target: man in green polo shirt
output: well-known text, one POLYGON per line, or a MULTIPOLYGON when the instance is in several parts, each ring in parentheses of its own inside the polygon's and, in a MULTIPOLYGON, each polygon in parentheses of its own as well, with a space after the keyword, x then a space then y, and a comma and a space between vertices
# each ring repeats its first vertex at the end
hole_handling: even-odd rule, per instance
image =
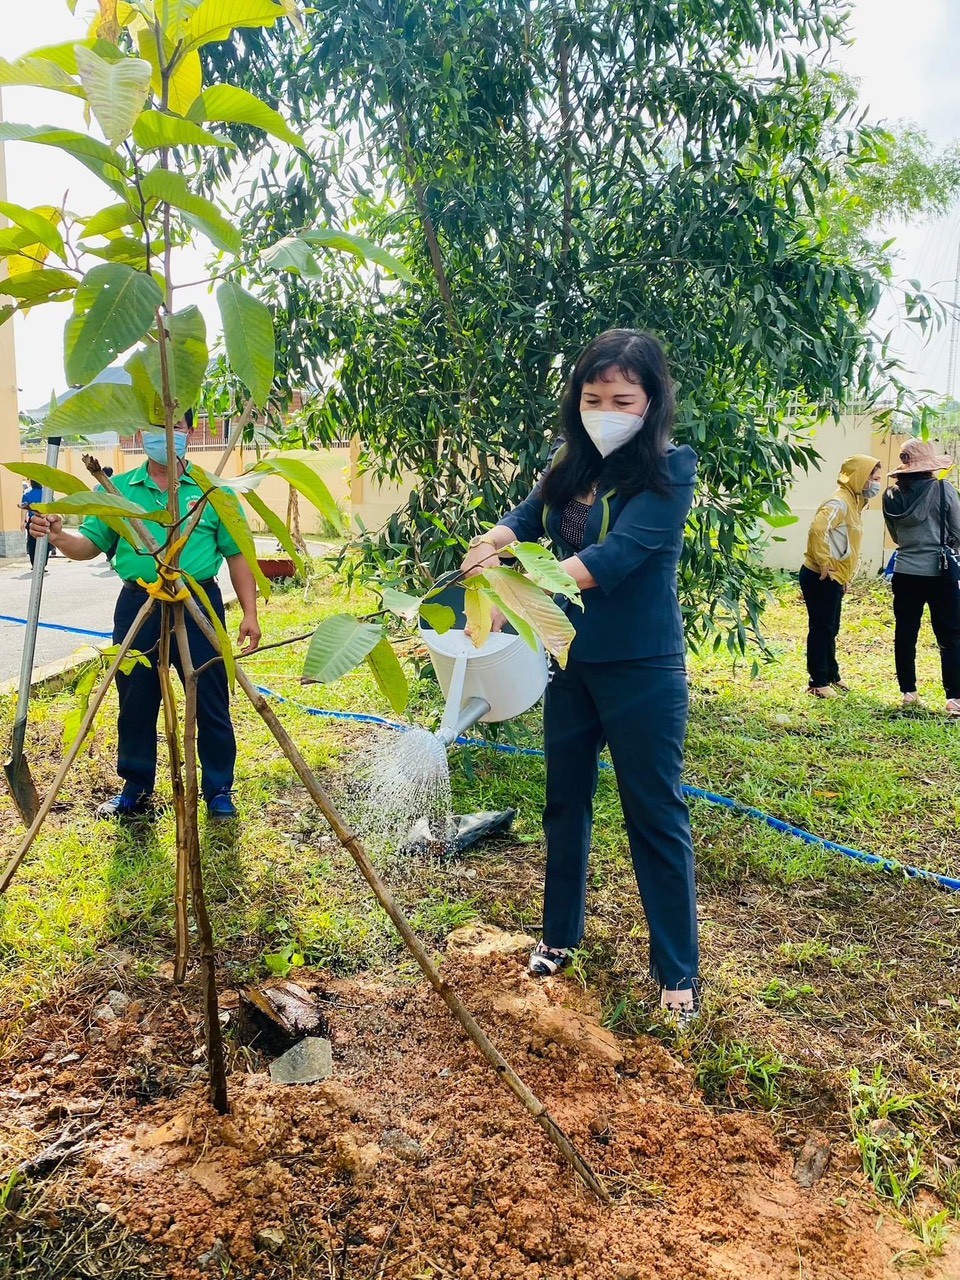
MULTIPOLYGON (((153 611, 136 639, 135 649, 152 654, 149 669, 137 663, 129 675, 116 675, 120 708, 118 722, 118 772, 125 781, 121 793, 98 808, 100 817, 131 817, 150 811, 157 763, 157 721, 162 699, 156 663, 156 648, 160 630, 160 609, 153 611)), ((89 560, 105 552, 123 582, 114 613, 114 643, 122 641, 147 596, 138 579, 151 583, 159 576, 153 557, 136 551, 98 518, 85 518, 77 532, 64 529, 60 516, 33 514, 30 531, 35 538, 47 533, 51 544, 73 560, 89 560)), ((181 567, 200 583, 223 622, 224 610, 216 575, 225 559, 242 612, 238 641, 241 652, 252 653, 260 642, 255 583, 251 569, 210 503, 206 502, 198 523, 180 554, 181 567)), ((229 690, 223 663, 214 663, 199 676, 197 692, 198 746, 204 796, 211 819, 229 819, 237 816, 231 795, 236 757, 236 743, 229 711, 229 690)), ((119 493, 147 509, 165 506, 169 472, 164 431, 140 432, 147 462, 112 479, 119 493)), ((180 516, 187 516, 204 494, 183 458, 194 415, 189 410, 175 432, 180 516)), ((211 644, 188 615, 186 621, 191 659, 197 668, 215 655, 211 644)), ((170 655, 182 677, 179 651, 174 637, 170 655)))

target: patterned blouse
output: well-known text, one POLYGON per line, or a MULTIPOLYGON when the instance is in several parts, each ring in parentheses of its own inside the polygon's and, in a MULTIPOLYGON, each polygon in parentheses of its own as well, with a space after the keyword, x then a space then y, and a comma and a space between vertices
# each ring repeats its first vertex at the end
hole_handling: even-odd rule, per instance
POLYGON ((562 513, 560 527, 560 534, 562 538, 574 551, 578 551, 582 548, 585 534, 586 525, 592 509, 592 503, 586 503, 573 499, 567 503, 562 513))

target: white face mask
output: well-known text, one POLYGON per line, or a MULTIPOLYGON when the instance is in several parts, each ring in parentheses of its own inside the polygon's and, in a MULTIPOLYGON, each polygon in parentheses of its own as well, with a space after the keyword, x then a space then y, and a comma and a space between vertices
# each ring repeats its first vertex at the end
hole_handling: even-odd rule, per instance
POLYGON ((640 431, 644 424, 644 416, 614 411, 581 410, 581 419, 590 438, 604 459, 628 441, 640 431))
POLYGON ((881 490, 881 483, 878 481, 869 481, 862 491, 864 497, 868 500, 870 500, 878 496, 881 490))

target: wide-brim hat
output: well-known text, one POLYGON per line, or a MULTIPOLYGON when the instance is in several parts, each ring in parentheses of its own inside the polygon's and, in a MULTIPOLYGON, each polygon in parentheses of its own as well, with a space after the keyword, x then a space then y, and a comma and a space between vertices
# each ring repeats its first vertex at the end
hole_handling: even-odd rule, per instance
POLYGON ((914 473, 937 472, 954 467, 954 460, 950 455, 940 452, 934 443, 914 439, 906 442, 902 447, 900 453, 900 466, 887 474, 894 476, 914 473))

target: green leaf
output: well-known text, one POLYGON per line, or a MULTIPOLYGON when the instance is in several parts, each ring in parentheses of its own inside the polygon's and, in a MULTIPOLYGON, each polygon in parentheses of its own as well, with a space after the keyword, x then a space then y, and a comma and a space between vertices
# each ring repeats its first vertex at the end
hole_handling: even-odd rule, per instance
MULTIPOLYGON (((209 354, 206 342, 206 326, 202 314, 195 305, 163 318, 167 336, 167 359, 170 395, 179 408, 180 417, 186 409, 195 406, 209 363, 209 354)), ((152 340, 146 348, 136 354, 142 356, 143 367, 158 397, 163 398, 163 389, 159 342, 152 340)), ((164 415, 157 421, 165 421, 164 415)))
POLYGON ((406 281, 413 282, 415 278, 406 266, 391 254, 363 238, 343 231, 321 229, 296 236, 287 236, 262 252, 261 261, 264 267, 271 270, 288 270, 308 278, 319 272, 314 259, 314 250, 320 248, 331 249, 375 262, 406 281))
POLYGON ((222 320, 227 358, 232 370, 248 389, 256 405, 262 409, 267 403, 274 378, 275 362, 275 341, 273 321, 269 308, 238 285, 230 281, 224 281, 218 288, 216 297, 222 320))
POLYGON ((147 332, 163 302, 163 293, 152 276, 124 264, 112 263, 93 268, 84 278, 77 290, 74 301, 74 314, 65 327, 65 368, 68 382, 72 385, 87 383, 111 363, 116 356, 139 340, 147 332))
POLYGON ((111 431, 123 435, 131 434, 140 428, 149 428, 150 422, 133 388, 123 384, 95 383, 83 388, 49 413, 43 422, 42 435, 50 436, 86 435, 111 431))
POLYGON ((0 58, 0 86, 27 86, 51 89, 82 97, 84 92, 68 72, 52 60, 41 56, 40 51, 11 62, 0 58))
POLYGON ((284 16, 284 8, 273 0, 201 0, 187 25, 185 49, 196 49, 206 44, 227 40, 235 28, 256 28, 273 26, 277 20, 284 16))
POLYGON ((397 615, 409 621, 417 617, 422 605, 422 598, 398 590, 392 587, 388 586, 382 589, 382 606, 384 610, 397 615))
POLYGON ((26 208, 4 201, 0 201, 0 214, 35 237, 29 243, 42 244, 62 259, 65 258, 65 248, 62 236, 56 224, 36 210, 26 208))
POLYGON ((204 91, 190 109, 189 118, 197 123, 202 122, 243 124, 258 128, 277 139, 305 151, 305 143, 301 136, 294 132, 278 112, 247 91, 232 85, 216 85, 204 91))
POLYGON ((485 584, 489 587, 496 602, 511 622, 530 644, 530 632, 539 638, 547 650, 564 666, 570 645, 575 635, 575 629, 567 616, 543 590, 528 579, 510 569, 499 567, 486 569, 482 575, 485 584))
POLYGON ((190 217, 216 247, 234 254, 241 252, 241 237, 239 231, 228 222, 213 203, 191 192, 186 180, 179 174, 157 168, 148 173, 141 185, 145 199, 155 199, 168 203, 190 217))
MULTIPOLYGON (((60 514, 72 514, 84 516, 108 516, 130 518, 161 524, 171 524, 171 513, 164 508, 145 509, 123 496, 100 490, 92 491, 86 490, 82 493, 76 492, 51 502, 37 504, 35 510, 60 514)), ((74 403, 74 397, 69 403, 74 403)))
POLYGON ((73 294, 77 287, 76 278, 61 270, 41 268, 0 279, 0 294, 19 298, 24 303, 31 305, 55 297, 59 302, 63 295, 73 294))
POLYGON ((146 364, 145 351, 141 349, 132 354, 124 364, 124 369, 130 374, 133 390, 139 402, 143 416, 148 423, 156 425, 165 422, 165 410, 162 396, 158 393, 146 364))
POLYGON ((55 493, 71 494, 77 492, 90 492, 89 487, 80 479, 67 472, 42 464, 30 464, 22 463, 7 463, 1 464, 8 470, 15 474, 38 480, 44 488, 48 488, 55 493))
POLYGON ((127 57, 117 61, 105 59, 92 50, 78 44, 76 53, 79 75, 91 109, 111 147, 116 147, 129 136, 146 100, 150 85, 151 71, 149 63, 139 58, 127 57))
POLYGON ((428 603, 422 606, 420 610, 420 616, 427 625, 438 634, 443 634, 451 629, 456 624, 457 616, 455 611, 448 606, 428 603))
POLYGON ((378 644, 383 634, 382 626, 362 622, 352 616, 341 614, 327 618, 320 625, 311 640, 304 662, 303 679, 311 682, 328 683, 336 680, 359 665, 378 644))
POLYGON ((78 132, 46 125, 36 126, 0 122, 0 142, 25 141, 59 148, 69 153, 89 167, 100 176, 102 168, 113 168, 123 175, 126 171, 125 161, 103 142, 78 132))
POLYGON ((256 580, 264 599, 269 599, 272 587, 258 566, 256 547, 237 495, 217 484, 215 478, 195 463, 190 463, 190 475, 195 478, 227 530, 240 549, 256 580))
POLYGON ((218 147, 236 151, 236 146, 228 137, 207 132, 191 120, 156 110, 148 110, 141 114, 133 129, 134 142, 143 152, 183 146, 218 147))
POLYGON ((91 694, 96 683, 100 668, 99 662, 92 662, 81 675, 74 688, 76 701, 64 717, 63 728, 63 744, 64 750, 68 749, 75 739, 88 708, 91 694))
POLYGON ((199 600, 219 640, 225 672, 228 680, 228 687, 233 690, 236 674, 236 660, 230 638, 207 593, 197 580, 181 568, 180 573, 199 600))
MULTIPOLYGON (((137 215, 129 204, 123 203, 105 208, 94 215, 82 225, 81 233, 84 238, 94 236, 104 236, 137 222, 137 215)), ((131 198, 137 198, 135 192, 131 192, 131 198)))
POLYGON ((281 476, 316 507, 334 528, 342 530, 344 525, 343 514, 318 471, 308 463, 281 455, 263 459, 252 469, 256 472, 264 472, 281 476))
MULTIPOLYGON (((144 241, 130 237, 114 237, 104 247, 93 247, 84 243, 79 246, 83 252, 108 262, 124 265, 147 275, 148 257, 144 241)), ((151 248, 156 255, 161 247, 154 241, 151 248)))
POLYGON ((554 594, 560 594, 581 605, 581 593, 574 578, 564 569, 554 555, 546 548, 536 543, 525 543, 517 542, 503 548, 501 554, 511 555, 516 558, 523 567, 531 581, 554 594))
POLYGON ((246 501, 261 518, 281 546, 285 550, 292 560, 298 573, 303 573, 304 566, 302 558, 284 522, 259 496, 252 492, 248 492, 244 495, 246 501))
POLYGON ((387 637, 382 637, 374 647, 366 656, 366 661, 374 676, 377 684, 396 714, 403 714, 409 698, 409 686, 403 669, 387 637))

